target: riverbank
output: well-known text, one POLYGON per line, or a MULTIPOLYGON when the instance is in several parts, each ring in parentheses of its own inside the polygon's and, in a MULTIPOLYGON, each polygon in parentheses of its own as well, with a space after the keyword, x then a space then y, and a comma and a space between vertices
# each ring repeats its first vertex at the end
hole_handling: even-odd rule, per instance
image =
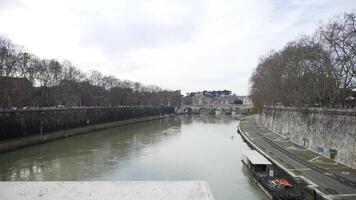
POLYGON ((308 185, 307 189, 313 194, 313 189, 320 199, 354 199, 356 196, 356 187, 355 183, 356 179, 356 170, 340 164, 334 161, 321 156, 312 151, 306 149, 274 133, 257 122, 256 116, 247 116, 241 122, 239 128, 241 135, 247 143, 266 157, 272 162, 288 173, 292 178, 302 178, 308 185))
POLYGON ((324 156, 328 158, 332 158, 337 162, 352 168, 356 169, 356 110, 354 109, 319 108, 280 107, 264 107, 259 116, 259 122, 275 133, 283 137, 288 138, 293 142, 301 145, 310 150, 316 152, 320 156, 324 156))
POLYGON ((174 107, 170 106, 121 106, 117 107, 84 107, 74 108, 40 109, 18 110, 8 110, 0 111, 0 141, 29 136, 39 135, 45 133, 68 129, 83 127, 85 126, 99 124, 113 122, 124 120, 156 116, 175 113, 174 107))
POLYGON ((50 132, 41 135, 41 134, 37 135, 17 138, 6 140, 0 141, 0 153, 4 152, 11 151, 21 148, 34 145, 48 142, 64 138, 73 136, 87 133, 100 130, 116 127, 127 125, 155 120, 166 118, 168 115, 163 116, 158 116, 144 117, 133 119, 119 121, 99 124, 91 125, 83 127, 76 128, 58 131, 50 132))

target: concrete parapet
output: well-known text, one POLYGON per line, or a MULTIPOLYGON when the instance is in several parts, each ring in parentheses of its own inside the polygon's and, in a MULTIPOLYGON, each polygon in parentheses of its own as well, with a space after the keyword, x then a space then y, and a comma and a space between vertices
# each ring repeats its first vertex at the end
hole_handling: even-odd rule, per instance
POLYGON ((213 200, 213 197, 206 182, 200 181, 136 181, 132 182, 128 181, 102 181, 82 182, 60 181, 53 181, 47 182, 43 181, 37 182, 20 182, 0 182, 0 196, 2 200, 40 200, 44 199, 49 200, 61 200, 65 199, 86 200, 112 200, 116 199, 125 200, 156 200, 160 199, 171 200, 213 200))

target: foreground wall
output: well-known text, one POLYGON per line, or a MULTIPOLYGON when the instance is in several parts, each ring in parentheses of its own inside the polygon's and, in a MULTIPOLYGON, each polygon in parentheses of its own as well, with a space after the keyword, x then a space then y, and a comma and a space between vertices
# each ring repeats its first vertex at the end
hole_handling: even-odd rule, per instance
POLYGON ((165 199, 176 200, 214 200, 212 193, 211 193, 207 182, 199 181, 33 181, 29 182, 19 181, 8 181, 10 182, 0 181, 0 191, 2 199, 9 200, 28 200, 39 199, 43 196, 47 199, 71 199, 82 200, 105 199, 117 199, 136 200, 140 199, 149 200, 165 199))
POLYGON ((291 139, 294 142, 312 150, 324 156, 333 157, 336 153, 335 160, 352 168, 356 168, 356 110, 346 109, 336 109, 314 108, 269 107, 264 109, 260 116, 261 122, 268 128, 278 134, 291 139))
POLYGON ((38 110, 8 111, 0 111, 0 140, 26 136, 44 134, 47 132, 79 127, 81 127, 96 124, 116 121, 144 117, 161 115, 174 113, 174 107, 168 106, 135 106, 131 107, 117 107, 95 108, 56 109, 38 110))

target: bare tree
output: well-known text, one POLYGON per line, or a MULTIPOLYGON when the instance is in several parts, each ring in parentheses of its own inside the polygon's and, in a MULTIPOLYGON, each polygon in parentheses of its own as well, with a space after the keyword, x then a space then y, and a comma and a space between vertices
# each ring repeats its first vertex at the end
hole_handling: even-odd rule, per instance
POLYGON ((54 59, 41 59, 30 53, 23 47, 13 44, 10 40, 0 37, 0 78, 4 83, 0 89, 6 92, 0 93, 0 106, 11 105, 24 106, 28 104, 42 106, 52 106, 60 104, 64 104, 68 106, 83 105, 89 106, 134 105, 161 105, 174 104, 180 100, 180 94, 175 91, 166 91, 157 86, 150 85, 146 86, 138 82, 134 82, 127 80, 120 81, 119 79, 111 75, 107 76, 102 74, 98 71, 92 71, 87 74, 78 69, 69 61, 60 62, 54 59), (17 88, 11 88, 14 84, 17 88), (25 95, 19 96, 20 93, 25 95), (32 100, 29 100, 31 95, 32 100))
POLYGON ((16 71, 15 67, 18 61, 17 53, 16 52, 16 46, 9 40, 5 38, 1 38, 0 36, 0 77, 3 76, 13 77, 16 72, 16 71))
POLYGON ((255 104, 260 108, 266 105, 282 104, 288 106, 344 106, 345 98, 352 93, 356 86, 355 74, 356 48, 356 32, 355 25, 356 11, 338 16, 329 21, 329 23, 322 25, 318 28, 312 37, 304 36, 294 41, 287 44, 284 49, 277 52, 270 53, 261 59, 257 67, 250 80, 251 86, 250 93, 255 104))

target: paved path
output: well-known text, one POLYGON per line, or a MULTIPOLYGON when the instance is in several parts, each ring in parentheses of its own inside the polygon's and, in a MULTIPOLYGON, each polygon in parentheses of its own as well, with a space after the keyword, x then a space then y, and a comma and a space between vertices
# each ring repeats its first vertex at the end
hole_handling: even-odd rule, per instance
POLYGON ((298 176, 302 176, 317 185, 317 188, 332 199, 356 199, 356 170, 352 169, 319 155, 300 146, 276 134, 257 123, 256 116, 250 116, 243 119, 240 124, 241 129, 251 141, 269 156, 281 164, 287 169, 298 176))

